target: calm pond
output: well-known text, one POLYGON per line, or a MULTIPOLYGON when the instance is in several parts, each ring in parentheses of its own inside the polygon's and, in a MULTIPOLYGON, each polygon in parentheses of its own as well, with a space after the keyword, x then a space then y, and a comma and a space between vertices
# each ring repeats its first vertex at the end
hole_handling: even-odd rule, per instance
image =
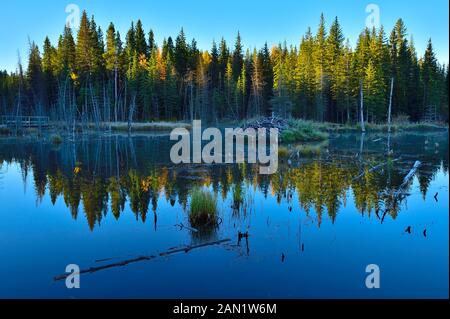
POLYGON ((435 133, 399 133, 391 136, 392 160, 386 158, 386 136, 366 134, 362 142, 359 134, 333 135, 328 142, 312 147, 297 146, 292 159, 281 161, 278 173, 273 175, 259 175, 257 165, 173 165, 168 155, 173 144, 167 136, 88 136, 54 146, 47 139, 19 138, 0 138, 0 297, 117 298, 342 298, 430 297, 448 298, 449 248, 448 131, 435 133), (217 194, 220 224, 198 233, 189 226, 188 212, 191 191, 197 186, 202 186, 217 194), (82 269, 112 264, 142 256, 155 256, 154 258, 80 275, 80 289, 66 289, 65 280, 55 281, 54 277, 65 273, 67 264, 76 264, 82 269), (366 289, 366 267, 369 263, 379 265, 381 288, 366 289), (404 192, 397 197, 396 191, 417 160, 422 164, 404 192), (199 245, 223 239, 231 239, 225 243, 160 256, 159 254, 181 247, 199 245))

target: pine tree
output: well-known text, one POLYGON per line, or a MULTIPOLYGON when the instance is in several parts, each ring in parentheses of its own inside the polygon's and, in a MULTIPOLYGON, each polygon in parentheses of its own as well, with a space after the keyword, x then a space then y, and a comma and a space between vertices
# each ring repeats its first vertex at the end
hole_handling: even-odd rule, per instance
POLYGON ((149 54, 152 54, 153 51, 157 49, 157 45, 155 39, 153 30, 150 30, 149 33, 148 42, 148 46, 149 54))
POLYGON ((261 109, 262 107, 262 97, 264 85, 263 72, 263 67, 262 62, 260 57, 255 48, 251 57, 252 61, 252 65, 251 84, 251 89, 249 110, 247 116, 250 117, 261 114, 263 114, 261 109))
POLYGON ((363 82, 364 86, 364 102, 365 110, 369 116, 364 117, 366 121, 376 122, 378 120, 385 118, 386 102, 386 91, 384 83, 382 76, 382 72, 381 68, 374 63, 372 59, 370 59, 368 65, 366 68, 366 75, 363 82))
POLYGON ((316 109, 317 119, 324 120, 325 116, 326 107, 326 90, 327 86, 326 67, 326 40, 327 36, 326 32, 325 21, 323 14, 321 14, 319 26, 315 39, 314 44, 314 62, 315 66, 316 88, 316 109))
POLYGON ((392 64, 392 70, 395 80, 393 102, 393 114, 409 114, 409 109, 407 104, 408 98, 407 85, 408 87, 408 70, 410 63, 410 57, 408 53, 408 46, 406 38, 406 28, 402 19, 398 19, 391 34, 390 39, 391 58, 392 64))
POLYGON ((70 73, 75 72, 77 60, 76 51, 77 51, 73 37, 71 29, 65 26, 63 35, 59 38, 57 51, 55 71, 57 75, 59 75, 63 78, 69 75, 70 73))
POLYGON ((126 61, 126 67, 128 71, 129 65, 133 60, 136 53, 136 33, 134 25, 134 22, 132 22, 130 28, 127 33, 126 38, 126 43, 125 50, 127 58, 126 61))
POLYGON ((343 88, 343 66, 342 62, 343 52, 343 45, 344 37, 340 26, 337 17, 336 17, 330 29, 326 42, 326 50, 325 54, 326 60, 326 71, 328 75, 331 94, 330 94, 328 106, 328 120, 337 121, 338 119, 338 111, 342 111, 340 95, 343 88))
POLYGON ((29 59, 28 60, 27 81, 29 93, 29 97, 32 102, 31 105, 35 108, 28 114, 33 113, 39 115, 43 115, 44 108, 44 102, 46 99, 45 93, 44 78, 44 74, 42 68, 42 63, 39 48, 33 41, 30 45, 29 59))
POLYGON ((136 24, 134 37, 136 54, 140 57, 143 55, 146 57, 148 56, 148 47, 146 42, 145 35, 142 24, 141 20, 138 20, 136 24))
MULTIPOLYGON (((436 111, 439 97, 437 95, 437 84, 436 86, 438 69, 437 63, 433 49, 432 43, 431 39, 429 39, 425 53, 423 59, 421 71, 422 75, 423 91, 423 103, 424 109, 436 114, 436 111)), ((435 116, 434 114, 433 120, 435 116)))
POLYGON ((174 58, 174 48, 173 41, 171 37, 168 37, 166 41, 166 39, 163 40, 162 52, 162 56, 164 60, 169 60, 173 62, 174 58))
POLYGON ((423 116, 425 111, 421 102, 422 98, 421 93, 422 92, 420 82, 420 66, 419 68, 417 53, 414 45, 414 41, 412 35, 408 43, 408 53, 409 57, 407 89, 408 94, 407 96, 408 112, 410 115, 412 121, 417 121, 421 120, 423 116))
POLYGON ((44 78, 44 82, 46 95, 46 99, 44 102, 44 106, 46 109, 46 113, 48 114, 51 106, 56 97, 56 80, 57 70, 56 72, 57 64, 57 52, 55 47, 51 43, 47 36, 44 41, 43 49, 42 64, 42 69, 44 78))
POLYGON ((227 114, 232 114, 236 120, 239 118, 239 114, 235 104, 234 95, 235 87, 236 87, 235 83, 233 79, 232 60, 231 56, 230 58, 229 56, 226 66, 224 82, 224 92, 226 103, 226 108, 224 111, 224 115, 227 114))
POLYGON ((223 91, 225 76, 227 65, 230 55, 230 53, 226 42, 224 38, 222 38, 220 43, 219 50, 219 89, 223 91))
POLYGON ((107 71, 112 72, 115 70, 118 62, 118 48, 116 42, 116 34, 114 25, 111 23, 108 28, 107 30, 106 37, 106 50, 104 54, 105 66, 107 71))
POLYGON ((77 36, 76 50, 75 51, 76 56, 75 58, 77 73, 85 80, 90 71, 93 66, 91 55, 92 51, 91 50, 92 39, 91 38, 91 28, 89 19, 88 19, 86 11, 83 12, 77 36))
POLYGON ((210 57, 211 55, 211 62, 209 65, 209 76, 210 76, 213 89, 217 89, 219 86, 219 67, 220 69, 219 62, 219 54, 215 40, 214 42, 213 40, 210 57))
POLYGON ((243 48, 242 46, 240 32, 238 32, 233 53, 232 68, 233 76, 233 80, 236 81, 240 74, 242 69, 243 61, 243 48))
POLYGON ((185 35, 183 30, 182 28, 179 34, 176 39, 176 42, 174 52, 174 56, 175 68, 181 79, 183 79, 185 76, 187 72, 188 67, 189 51, 185 35))
POLYGON ((104 51, 104 46, 103 33, 101 27, 97 27, 92 15, 90 26, 91 26, 90 34, 91 56, 91 72, 98 78, 102 78, 105 66, 103 57, 104 51))
POLYGON ((263 83, 262 96, 262 112, 265 116, 269 114, 270 106, 270 101, 272 97, 273 92, 272 87, 273 89, 273 68, 269 50, 266 42, 263 48, 260 53, 260 57, 262 65, 262 79, 263 83))
MULTIPOLYGON (((297 63, 295 70, 296 89, 298 94, 299 99, 297 103, 297 109, 295 114, 299 117, 310 119, 316 118, 315 102, 316 90, 315 64, 314 61, 314 38, 309 27, 305 35, 301 40, 297 63)), ((274 84, 277 82, 274 78, 274 84)))

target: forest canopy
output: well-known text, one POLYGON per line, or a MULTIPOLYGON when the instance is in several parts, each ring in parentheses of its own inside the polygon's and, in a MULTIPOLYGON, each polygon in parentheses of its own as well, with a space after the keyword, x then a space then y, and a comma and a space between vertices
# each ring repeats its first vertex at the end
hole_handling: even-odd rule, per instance
POLYGON ((394 85, 392 103, 393 116, 407 116, 410 121, 436 120, 448 121, 448 67, 437 62, 431 39, 422 55, 417 54, 412 36, 408 36, 404 22, 400 18, 388 35, 383 28, 362 30, 354 48, 345 37, 338 19, 333 19, 328 29, 323 14, 314 33, 309 27, 297 47, 281 43, 270 48, 266 44, 261 48, 244 48, 239 31, 232 47, 223 38, 217 43, 213 41, 210 50, 201 50, 193 38, 190 42, 182 28, 175 39, 168 37, 157 45, 153 30, 144 31, 141 20, 132 23, 124 38, 116 29, 112 22, 105 31, 83 12, 77 33, 66 25, 56 44, 45 37, 42 49, 34 42, 30 43, 28 65, 24 68, 19 60, 16 72, 0 72, 0 115, 48 115, 51 119, 68 123, 87 122, 176 120, 202 119, 206 121, 233 120, 276 114, 280 116, 341 123, 357 122, 362 88, 366 121, 376 123, 386 121, 392 78, 394 85))

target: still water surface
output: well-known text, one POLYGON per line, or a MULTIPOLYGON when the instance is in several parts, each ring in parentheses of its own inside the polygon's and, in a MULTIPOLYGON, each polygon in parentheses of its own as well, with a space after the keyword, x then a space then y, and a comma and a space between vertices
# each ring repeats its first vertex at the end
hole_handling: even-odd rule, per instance
POLYGON ((347 134, 332 137, 329 142, 312 147, 294 146, 299 155, 292 158, 289 166, 283 159, 277 174, 269 176, 258 175, 258 167, 247 165, 172 165, 169 158, 171 143, 168 136, 90 136, 56 146, 45 140, 9 138, 0 140, 0 297, 79 298, 216 298, 333 298, 448 297, 449 245, 448 132, 427 134, 404 133, 392 136, 393 160, 386 163, 386 136, 360 135, 347 134), (188 213, 191 190, 199 185, 217 194, 221 225, 199 233, 175 225, 189 226, 188 213), (67 264, 77 264, 83 269, 148 255, 155 255, 173 248, 199 244, 229 238, 229 243, 208 247, 81 275, 81 289, 67 289, 64 281, 53 281, 54 277, 64 273, 67 264), (381 289, 366 289, 366 267, 376 263, 381 269, 381 289), (422 165, 402 196, 393 195, 417 159, 422 165), (238 232, 250 234, 238 241, 238 232), (387 164, 371 172, 372 166, 387 164), (411 225, 411 234, 405 231, 411 225))

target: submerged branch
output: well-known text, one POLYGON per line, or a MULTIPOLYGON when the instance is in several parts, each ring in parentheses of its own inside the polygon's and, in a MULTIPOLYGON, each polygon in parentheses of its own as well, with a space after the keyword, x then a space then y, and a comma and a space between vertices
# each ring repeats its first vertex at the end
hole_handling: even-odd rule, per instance
MULTIPOLYGON (((368 170, 368 173, 370 173, 379 169, 380 169, 385 166, 390 162, 387 161, 375 166, 368 170)), ((364 176, 366 173, 364 170, 361 174, 353 178, 353 181, 357 180, 364 176)), ((395 159, 391 162, 395 162, 399 160, 399 158, 395 159)))
POLYGON ((386 215, 389 211, 394 210, 393 208, 397 203, 401 202, 404 198, 405 194, 407 197, 406 189, 408 186, 411 180, 414 176, 416 173, 417 169, 421 166, 421 162, 416 160, 413 166, 408 173, 404 178, 401 185, 395 190, 386 194, 390 199, 390 203, 391 203, 384 211, 383 215, 381 219, 382 224, 386 215))
POLYGON ((394 194, 396 197, 400 194, 404 192, 404 190, 408 184, 409 182, 415 174, 417 170, 421 165, 421 163, 420 161, 416 161, 414 164, 414 165, 408 173, 404 178, 402 183, 394 194))
MULTIPOLYGON (((80 270, 79 274, 89 273, 93 273, 99 271, 111 268, 120 267, 125 266, 132 263, 149 260, 182 252, 186 253, 192 250, 208 246, 216 245, 225 243, 230 241, 230 238, 221 240, 195 245, 174 249, 163 252, 156 255, 141 256, 131 259, 125 260, 118 262, 104 265, 96 267, 91 267, 86 269, 80 270)), ((62 274, 54 277, 54 281, 58 281, 66 279, 70 274, 62 274)))

